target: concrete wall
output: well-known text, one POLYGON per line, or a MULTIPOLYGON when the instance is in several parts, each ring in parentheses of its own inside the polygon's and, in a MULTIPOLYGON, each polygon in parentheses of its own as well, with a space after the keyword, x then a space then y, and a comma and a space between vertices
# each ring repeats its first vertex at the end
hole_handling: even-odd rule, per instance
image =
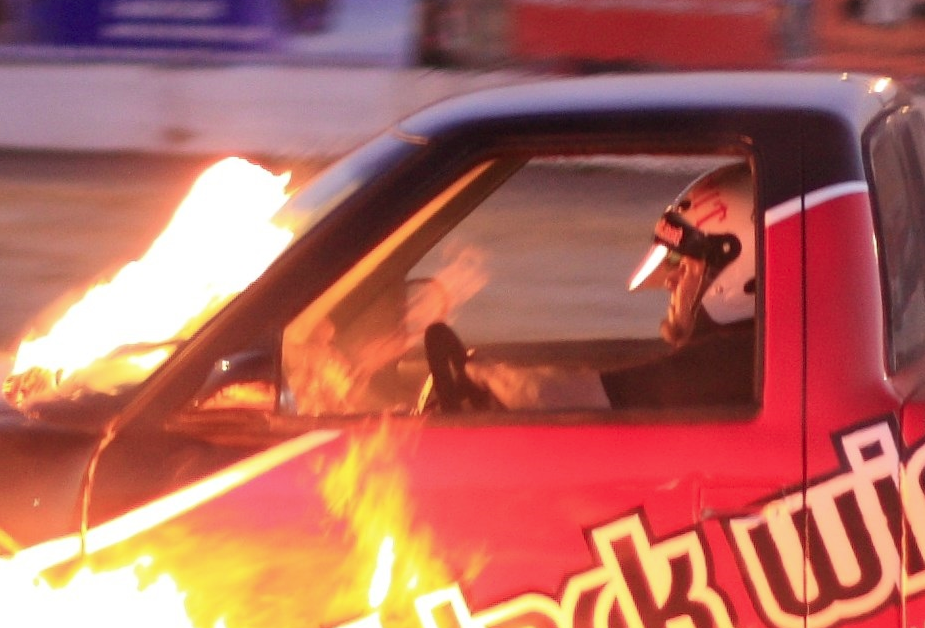
POLYGON ((476 73, 387 68, 336 68, 275 65, 222 66, 189 68, 149 64, 69 63, 0 63, 0 150, 117 151, 184 154, 250 154, 326 158, 339 155, 420 107, 449 96, 491 86, 510 84, 535 79, 528 74, 510 72, 476 73))
POLYGON ((0 149, 167 152, 188 154, 211 153, 250 153, 327 157, 339 154, 381 130, 394 121, 426 104, 457 93, 523 80, 523 76, 504 73, 452 73, 410 69, 370 68, 316 68, 273 66, 183 68, 138 64, 5 64, 0 69, 0 149))

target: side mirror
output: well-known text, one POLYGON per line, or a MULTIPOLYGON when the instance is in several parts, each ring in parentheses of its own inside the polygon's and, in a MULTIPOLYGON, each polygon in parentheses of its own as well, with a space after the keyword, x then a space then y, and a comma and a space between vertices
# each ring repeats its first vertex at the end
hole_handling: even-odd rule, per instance
POLYGON ((277 361, 272 353, 263 349, 256 349, 237 353, 229 357, 218 360, 191 404, 195 408, 205 409, 228 408, 247 408, 268 410, 272 411, 275 407, 279 381, 277 361))

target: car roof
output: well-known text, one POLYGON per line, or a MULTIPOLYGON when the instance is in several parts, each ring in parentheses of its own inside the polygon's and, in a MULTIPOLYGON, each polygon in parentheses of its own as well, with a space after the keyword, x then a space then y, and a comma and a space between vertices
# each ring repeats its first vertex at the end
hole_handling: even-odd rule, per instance
POLYGON ((397 134, 420 141, 468 124, 500 124, 532 118, 562 118, 627 113, 634 111, 684 112, 770 110, 812 112, 834 116, 848 122, 860 133, 872 118, 885 109, 912 102, 909 94, 893 80, 871 75, 846 73, 773 72, 703 72, 625 75, 605 75, 590 77, 548 79, 506 87, 488 89, 453 98, 431 106, 398 123, 397 134))

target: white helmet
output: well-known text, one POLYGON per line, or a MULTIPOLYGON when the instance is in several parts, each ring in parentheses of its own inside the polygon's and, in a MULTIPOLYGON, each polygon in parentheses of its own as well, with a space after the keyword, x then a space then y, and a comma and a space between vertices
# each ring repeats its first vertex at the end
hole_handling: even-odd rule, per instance
POLYGON ((700 302, 711 320, 719 324, 726 324, 755 317, 755 221, 753 184, 749 165, 743 162, 721 167, 701 176, 687 186, 666 210, 655 227, 654 244, 630 279, 629 290, 658 283, 657 271, 681 254, 706 261, 706 274, 700 302))

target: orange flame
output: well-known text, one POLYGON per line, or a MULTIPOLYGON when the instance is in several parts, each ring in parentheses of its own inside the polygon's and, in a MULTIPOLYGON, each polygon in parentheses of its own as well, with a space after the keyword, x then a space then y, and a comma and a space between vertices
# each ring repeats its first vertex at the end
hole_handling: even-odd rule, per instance
MULTIPOLYGON (((126 267, 110 283, 95 287, 44 336, 22 342, 13 372, 19 375, 15 388, 24 396, 22 383, 59 391, 71 377, 93 371, 94 361, 127 344, 149 342, 150 348, 130 356, 117 366, 150 373, 169 353, 169 349, 155 345, 181 336, 252 281, 291 239, 293 234, 268 222, 286 200, 287 176, 276 177, 238 159, 221 161, 200 178, 166 230, 142 259, 126 267), (249 261, 241 264, 245 248, 255 254, 249 261), (225 224, 240 213, 243 224, 225 224), (255 224, 250 213, 253 208, 262 221, 255 224), (196 272, 205 260, 206 272, 196 272), (56 375, 42 378, 42 371, 56 375)), ((375 614, 396 628, 415 625, 414 598, 456 581, 442 558, 430 529, 416 521, 407 472, 398 453, 415 428, 398 429, 385 419, 376 433, 351 440, 345 455, 328 468, 320 486, 330 514, 345 524, 352 552, 341 561, 341 594, 325 612, 327 619, 375 614)), ((156 574, 152 559, 143 558, 128 567, 105 571, 83 568, 64 584, 55 585, 16 565, 16 555, 8 561, 0 561, 0 588, 16 607, 5 616, 25 618, 16 626, 86 625, 98 628, 127 625, 166 628, 194 628, 184 604, 186 596, 169 574, 156 574)), ((424 322, 448 317, 451 310, 485 284, 481 254, 468 248, 434 277, 443 288, 434 305, 434 293, 424 293, 411 303, 405 323, 409 329, 422 333, 424 322)), ((332 358, 326 365, 322 385, 341 400, 385 359, 400 355, 414 339, 404 333, 384 339, 375 349, 362 353, 354 366, 332 358)), ((243 396, 259 407, 271 392, 247 389, 223 391, 236 400, 243 396)), ((92 380, 105 392, 121 380, 115 377, 92 380)), ((476 556, 464 577, 478 568, 476 556)), ((110 371, 114 365, 107 361, 98 371, 110 371)), ((224 619, 208 628, 223 628, 224 619)))
MULTIPOLYGON (((443 558, 430 528, 416 520, 409 478, 403 459, 421 423, 400 427, 386 419, 375 432, 354 435, 346 444, 346 452, 326 466, 319 486, 328 511, 346 535, 342 542, 332 538, 325 542, 341 549, 325 581, 336 584, 330 599, 317 608, 318 620, 332 625, 341 618, 375 618, 369 625, 396 628, 419 628, 414 601, 422 596, 456 581, 443 558)), ((124 520, 92 531, 88 548, 93 554, 109 547, 117 551, 111 558, 126 567, 106 567, 106 558, 90 567, 83 567, 64 582, 37 577, 49 562, 47 555, 31 556, 28 550, 0 562, 0 590, 4 590, 4 617, 15 618, 18 628, 45 628, 61 625, 113 628, 127 625, 156 628, 242 628, 271 625, 259 619, 247 624, 242 609, 232 605, 204 611, 202 591, 183 590, 178 583, 194 584, 188 572, 182 581, 179 572, 173 573, 175 558, 145 554, 133 563, 122 561, 121 541, 169 516, 239 481, 238 476, 217 475, 220 486, 207 481, 189 494, 172 496, 125 516, 124 520)), ((254 568, 243 545, 238 552, 229 552, 248 573, 254 568)), ((273 460, 305 448, 286 444, 273 460)), ((468 578, 478 568, 476 556, 461 577, 468 578)), ((247 609, 266 601, 255 599, 242 602, 247 609)), ((320 433, 311 437, 324 442, 331 437, 320 433)), ((291 586, 306 586, 296 578, 291 586)))
MULTIPOLYGON (((430 278, 410 280, 406 299, 403 320, 387 331, 371 337, 364 336, 361 345, 347 349, 336 342, 338 331, 328 318, 317 320, 312 316, 298 317, 287 327, 284 338, 283 359, 287 382, 295 397, 299 414, 312 415, 356 413, 381 410, 383 405, 371 405, 366 396, 371 380, 380 369, 402 357, 410 348, 421 346, 426 327, 433 322, 451 320, 456 310, 485 286, 488 280, 484 252, 472 245, 446 251, 440 266, 430 278)), ((398 404, 388 407, 392 412, 410 409, 398 404)))
POLYGON ((221 306, 252 282, 292 239, 293 232, 270 221, 287 199, 288 174, 277 176, 240 158, 228 158, 212 166, 200 176, 168 225, 141 259, 127 264, 110 281, 91 288, 44 336, 27 338, 20 344, 11 374, 20 377, 7 384, 5 392, 16 403, 31 395, 60 387, 79 370, 84 370, 82 384, 100 392, 113 393, 125 382, 139 381, 170 355, 170 344, 188 335, 221 306), (117 363, 110 361, 101 369, 88 368, 98 359, 113 355, 117 349, 135 345, 136 349, 117 363))
POLYGON ((391 584, 395 560, 394 543, 393 537, 387 536, 382 543, 377 558, 376 567, 369 590, 368 598, 370 607, 375 609, 380 607, 388 594, 391 584))
MULTIPOLYGON (((0 587, 3 591, 3 613, 17 628, 49 628, 55 626, 68 626, 102 628, 122 628, 126 626, 158 628, 195 628, 188 615, 184 605, 184 597, 171 577, 164 575, 154 577, 145 573, 152 563, 149 557, 143 557, 130 567, 106 572, 95 572, 85 567, 76 572, 64 587, 56 588, 44 579, 24 573, 15 567, 15 559, 0 564, 0 587)), ((222 628, 225 622, 219 621, 212 628, 222 628)))
MULTIPOLYGON (((367 613, 383 618, 389 626, 415 626, 414 600, 420 595, 454 582, 453 574, 442 558, 431 530, 415 520, 414 506, 410 498, 410 484, 406 469, 400 457, 401 444, 414 436, 417 427, 396 428, 389 420, 384 420, 381 427, 371 436, 353 438, 343 458, 330 466, 322 482, 322 492, 331 514, 345 523, 354 548, 352 555, 344 557, 343 564, 353 570, 337 603, 335 614, 345 616, 365 607, 367 613)), ((470 576, 478 567, 479 556, 474 558, 464 577, 470 576)))
MULTIPOLYGON (((260 550, 248 553, 247 539, 232 539, 232 546, 220 534, 217 546, 229 551, 208 551, 193 527, 178 522, 184 515, 275 468, 339 437, 338 431, 315 430, 231 466, 218 473, 88 530, 82 544, 76 537, 66 537, 23 548, 0 531, 2 546, 17 553, 0 560, 1 614, 4 624, 21 628, 55 628, 62 625, 80 628, 120 628, 127 626, 158 628, 249 628, 297 624, 269 621, 254 609, 267 604, 265 596, 245 600, 222 579, 232 571, 232 583, 244 572, 251 575, 259 562, 260 550), (210 581, 211 587, 196 579, 199 573, 210 581), (208 566, 205 572, 196 571, 204 564, 208 566), (190 561, 191 554, 203 560, 190 561), (203 593, 211 594, 204 602, 203 593)), ((258 583, 250 580, 251 586, 243 590, 254 591, 258 583)), ((214 538, 214 529, 210 526, 206 533, 214 538)))

